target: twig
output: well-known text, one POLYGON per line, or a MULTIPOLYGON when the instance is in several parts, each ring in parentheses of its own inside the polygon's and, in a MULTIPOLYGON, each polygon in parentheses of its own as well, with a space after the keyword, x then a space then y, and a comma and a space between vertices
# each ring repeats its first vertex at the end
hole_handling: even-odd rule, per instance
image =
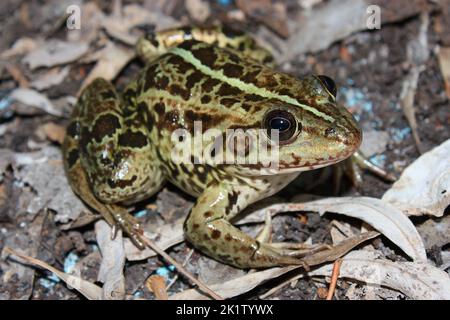
MULTIPOLYGON (((186 266, 190 258, 191 258, 194 251, 193 249, 189 249, 189 251, 182 265, 184 267, 186 266)), ((178 278, 179 274, 176 274, 167 286, 166 289, 167 290, 169 290, 174 283, 175 283, 178 278)))
POLYGON ((332 300, 332 298, 334 294, 337 282, 338 277, 340 272, 340 267, 342 263, 342 259, 338 259, 334 262, 331 280, 330 285, 326 299, 327 300, 332 300))
POLYGON ((223 300, 223 298, 213 291, 208 287, 189 273, 186 269, 163 250, 156 245, 155 243, 145 236, 142 237, 142 238, 146 245, 151 249, 164 258, 166 261, 175 266, 176 269, 183 275, 194 283, 203 291, 209 295, 216 300, 223 300))

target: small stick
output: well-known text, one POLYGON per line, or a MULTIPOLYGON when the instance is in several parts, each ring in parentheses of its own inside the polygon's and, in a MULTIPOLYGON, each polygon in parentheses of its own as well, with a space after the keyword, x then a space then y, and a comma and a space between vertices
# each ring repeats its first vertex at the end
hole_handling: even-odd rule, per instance
MULTIPOLYGON (((189 249, 189 251, 182 265, 184 267, 186 266, 190 258, 191 258, 194 251, 193 249, 189 249)), ((179 276, 179 274, 176 274, 167 286, 166 289, 167 290, 169 290, 174 283, 175 283, 179 276)))
POLYGON ((224 299, 188 272, 186 269, 163 250, 160 248, 152 241, 145 236, 141 236, 143 240, 147 246, 165 259, 166 261, 175 266, 176 269, 187 278, 197 285, 200 289, 209 295, 216 300, 224 300, 224 299))
POLYGON ((334 263, 333 267, 331 280, 330 285, 326 299, 327 300, 332 300, 335 290, 337 282, 338 277, 340 272, 340 267, 342 263, 342 259, 337 259, 334 263))

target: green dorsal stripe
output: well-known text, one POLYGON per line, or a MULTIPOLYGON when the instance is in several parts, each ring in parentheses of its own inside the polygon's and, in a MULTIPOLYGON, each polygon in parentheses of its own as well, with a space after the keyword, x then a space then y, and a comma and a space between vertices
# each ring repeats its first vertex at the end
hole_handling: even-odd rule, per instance
POLYGON ((204 64, 193 55, 190 51, 178 47, 172 48, 171 52, 179 56, 187 62, 191 63, 196 68, 203 73, 214 78, 224 82, 245 92, 251 94, 256 94, 265 98, 276 99, 294 105, 298 106, 311 113, 330 122, 335 122, 334 118, 310 106, 300 103, 295 99, 289 96, 276 93, 263 88, 258 87, 251 83, 246 83, 239 79, 225 76, 222 70, 213 70, 204 64))

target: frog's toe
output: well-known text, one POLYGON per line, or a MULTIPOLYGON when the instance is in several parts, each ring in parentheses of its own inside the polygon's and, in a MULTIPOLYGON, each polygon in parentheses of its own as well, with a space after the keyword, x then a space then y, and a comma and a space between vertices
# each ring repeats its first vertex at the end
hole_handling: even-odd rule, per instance
MULTIPOLYGON (((145 243, 143 237, 143 232, 139 224, 135 218, 122 207, 114 205, 108 205, 107 208, 109 212, 113 215, 115 222, 113 225, 113 230, 121 229, 128 235, 130 239, 136 247, 142 250, 145 248, 145 243)), ((113 231, 112 236, 114 237, 115 232, 113 231)))
POLYGON ((336 169, 334 173, 335 192, 339 191, 340 181, 343 173, 348 176, 352 183, 357 188, 361 186, 363 181, 362 176, 362 171, 368 171, 378 177, 386 181, 390 182, 394 182, 397 178, 392 174, 388 172, 384 169, 376 165, 366 158, 360 151, 356 151, 351 157, 344 161, 338 164, 336 169))

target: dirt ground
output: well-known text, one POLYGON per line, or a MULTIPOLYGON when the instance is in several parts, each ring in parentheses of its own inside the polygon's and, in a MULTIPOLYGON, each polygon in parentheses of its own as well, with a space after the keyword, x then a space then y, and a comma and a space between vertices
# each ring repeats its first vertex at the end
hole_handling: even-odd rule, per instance
MULTIPOLYGON (((363 129, 366 141, 362 148, 370 160, 397 177, 422 154, 450 139, 450 1, 373 1, 381 7, 381 28, 372 30, 357 26, 350 20, 327 21, 330 26, 315 30, 315 42, 299 47, 302 36, 310 38, 309 29, 324 10, 343 10, 345 1, 318 0, 258 1, 205 0, 187 1, 76 1, 82 12, 81 30, 68 30, 66 25, 68 1, 33 1, 3 1, 0 10, 2 24, 0 40, 0 197, 0 251, 8 247, 38 259, 66 273, 76 271, 81 278, 101 286, 105 281, 98 278, 103 252, 98 243, 100 228, 92 218, 83 224, 78 213, 88 211, 69 191, 58 152, 73 104, 80 88, 98 65, 105 62, 115 66, 102 69, 120 90, 144 67, 140 60, 131 57, 133 50, 129 42, 146 30, 177 25, 224 23, 247 31, 263 44, 272 48, 280 70, 301 77, 308 74, 327 74, 338 84, 338 102, 350 109, 363 129), (60 49, 53 47, 47 65, 45 57, 31 54, 54 40, 71 45, 71 53, 57 55, 60 49), (131 6, 149 12, 147 20, 139 22, 138 10, 125 10, 131 6), (27 99, 13 99, 17 88, 29 90, 27 99), (126 21, 121 29, 114 25, 114 19, 126 21), (110 58, 104 53, 111 43, 110 58), (53 161, 58 164, 57 168, 47 165, 53 161)), ((71 289, 49 271, 16 263, 3 251, 0 263, 0 299, 85 299, 78 291, 71 289)), ((338 222, 354 233, 361 229, 362 220, 331 213, 320 216, 312 211, 274 216, 272 242, 288 241, 333 244, 332 231, 338 222)), ((151 275, 159 274, 172 284, 168 291, 169 295, 192 288, 191 284, 160 258, 154 256, 139 260, 124 260, 123 273, 125 298, 155 299, 148 280, 151 275)), ((163 191, 139 204, 133 211, 138 220, 152 232, 187 215, 195 200, 169 184, 163 191)), ((248 299, 322 299, 330 278, 307 276, 293 281, 294 271, 265 282, 236 296, 248 299), (288 283, 269 295, 264 294, 284 282, 288 283)), ((224 282, 245 275, 245 271, 226 266, 208 258, 184 241, 165 250, 180 263, 192 254, 185 265, 187 270, 206 283, 224 282)), ((275 197, 282 201, 294 201, 302 193, 333 197, 335 184, 331 170, 325 169, 303 174, 275 197), (321 184, 312 185, 322 173, 327 174, 321 184)), ((334 299, 411 299, 399 289, 381 287, 371 288, 358 281, 339 279, 334 299)), ((364 171, 362 184, 355 188, 346 177, 342 178, 339 195, 381 198, 392 184, 364 171)), ((450 273, 449 240, 425 245, 429 264, 450 273)), ((412 260, 384 235, 366 243, 389 261, 403 262, 412 260)), ((448 207, 442 218, 410 217, 416 227, 430 221, 438 224, 448 216, 448 207)), ((243 231, 256 234, 255 225, 244 225, 243 231)))

